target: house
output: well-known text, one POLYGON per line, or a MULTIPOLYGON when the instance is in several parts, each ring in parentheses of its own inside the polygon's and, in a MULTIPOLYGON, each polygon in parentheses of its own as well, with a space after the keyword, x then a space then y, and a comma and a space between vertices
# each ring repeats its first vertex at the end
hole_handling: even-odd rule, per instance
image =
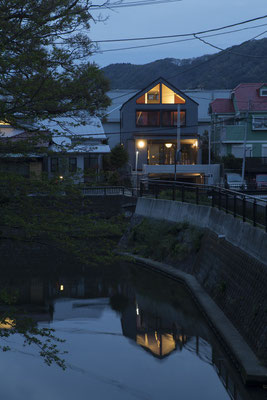
POLYGON ((120 141, 129 152, 129 160, 132 170, 144 176, 168 179, 173 179, 176 170, 179 178, 201 183, 211 183, 208 177, 219 181, 219 172, 217 167, 201 165, 201 153, 199 149, 198 120, 198 103, 161 77, 143 89, 135 94, 122 105, 120 119, 120 141))
POLYGON ((222 156, 231 154, 238 158, 243 158, 244 152, 244 143, 246 148, 245 152, 246 158, 246 173, 251 176, 258 172, 267 172, 267 83, 240 83, 232 92, 230 99, 225 99, 217 98, 210 104, 211 124, 212 124, 211 143, 212 148, 215 155, 222 156))
MULTIPOLYGON (((112 103, 105 112, 105 118, 103 122, 104 131, 107 136, 109 145, 112 148, 121 142, 120 127, 120 109, 124 103, 130 99, 134 95, 140 91, 136 90, 124 89, 126 90, 116 89, 118 90, 113 90, 107 93, 110 98, 112 103)), ((232 90, 228 89, 211 90, 201 89, 191 89, 189 90, 184 90, 183 93, 198 103, 198 133, 201 137, 204 132, 210 132, 211 118, 209 112, 209 106, 212 101, 217 98, 221 98, 230 99, 232 90)))
POLYGON ((38 137, 36 132, 32 131, 32 132, 14 128, 9 124, 0 122, 0 139, 1 143, 0 150, 0 171, 18 174, 25 177, 37 176, 40 177, 45 168, 49 143, 49 131, 42 131, 38 137))
POLYGON ((52 133, 52 140, 49 149, 50 153, 48 158, 47 171, 49 177, 56 175, 63 177, 72 174, 76 175, 76 180, 80 182, 90 180, 91 175, 98 175, 103 165, 103 155, 110 153, 110 148, 107 142, 107 138, 104 132, 102 124, 98 117, 87 117, 82 125, 78 125, 73 119, 67 118, 58 119, 54 122, 46 121, 45 124, 52 133))
POLYGON ((34 176, 40 176, 43 172, 48 174, 48 177, 57 176, 63 177, 71 175, 75 175, 76 182, 82 182, 92 175, 97 175, 102 167, 102 163, 103 155, 110 152, 110 148, 100 120, 96 117, 91 117, 87 115, 84 119, 84 123, 80 125, 72 118, 59 118, 54 121, 43 121, 42 126, 46 130, 34 131, 28 131, 15 129, 7 124, 0 126, 0 135, 2 147, 6 151, 2 151, 0 166, 2 170, 18 173, 26 177, 34 176), (20 144, 31 142, 36 136, 38 141, 32 142, 31 150, 24 149, 20 152, 20 144), (16 151, 11 150, 16 146, 16 151))

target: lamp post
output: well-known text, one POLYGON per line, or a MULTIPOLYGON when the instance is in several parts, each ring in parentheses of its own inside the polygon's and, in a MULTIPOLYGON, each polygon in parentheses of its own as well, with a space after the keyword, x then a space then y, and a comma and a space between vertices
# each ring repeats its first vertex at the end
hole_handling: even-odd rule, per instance
POLYGON ((180 151, 180 135, 181 137, 180 130, 180 104, 178 104, 177 107, 177 147, 175 155, 175 161, 174 178, 175 182, 176 180, 177 161, 179 161, 180 151))
POLYGON ((138 191, 138 159, 139 153, 138 149, 141 149, 145 147, 145 141, 143 140, 138 140, 136 143, 136 152, 135 165, 136 181, 136 191, 138 191))

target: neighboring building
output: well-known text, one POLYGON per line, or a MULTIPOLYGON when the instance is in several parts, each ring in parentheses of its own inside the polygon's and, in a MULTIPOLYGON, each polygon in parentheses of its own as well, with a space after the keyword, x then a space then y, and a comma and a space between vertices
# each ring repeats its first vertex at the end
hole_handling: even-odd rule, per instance
MULTIPOLYGON (((82 125, 77 125, 77 122, 70 118, 61 118, 54 122, 48 121, 44 121, 41 125, 48 129, 45 131, 40 131, 41 138, 39 142, 34 144, 32 152, 10 153, 2 153, 0 164, 0 169, 20 174, 26 177, 34 176, 40 176, 43 172, 47 173, 49 177, 56 176, 61 176, 76 175, 76 180, 80 182, 94 173, 97 174, 102 167, 102 161, 103 155, 110 152, 110 148, 100 120, 96 117, 87 117, 87 121, 82 125)), ((15 144, 32 138, 39 133, 18 130, 6 124, 0 127, 0 137, 4 142, 8 142, 11 148, 14 143, 15 144)))
POLYGON ((244 152, 244 142, 246 142, 246 157, 248 157, 246 164, 246 170, 248 174, 266 171, 267 174, 267 83, 240 83, 232 92, 231 99, 216 99, 210 105, 210 111, 212 123, 211 143, 212 149, 215 155, 222 156, 231 154, 238 158, 243 158, 244 152))
POLYGON ((46 125, 52 133, 52 140, 49 149, 53 154, 49 155, 48 159, 47 168, 48 176, 59 175, 64 177, 64 175, 75 174, 79 181, 90 180, 91 173, 97 173, 102 169, 103 155, 111 152, 108 143, 101 121, 96 117, 89 117, 89 120, 83 125, 72 124, 74 121, 69 118, 62 119, 55 122, 47 122, 46 125))
POLYGON ((42 141, 40 138, 31 147, 31 151, 27 151, 28 147, 33 140, 35 132, 27 132, 23 130, 15 129, 11 126, 0 122, 0 140, 2 141, 2 145, 0 149, 0 171, 6 171, 6 172, 18 174, 25 177, 35 176, 40 177, 45 168, 47 158, 47 154, 49 146, 49 131, 42 132, 42 141))

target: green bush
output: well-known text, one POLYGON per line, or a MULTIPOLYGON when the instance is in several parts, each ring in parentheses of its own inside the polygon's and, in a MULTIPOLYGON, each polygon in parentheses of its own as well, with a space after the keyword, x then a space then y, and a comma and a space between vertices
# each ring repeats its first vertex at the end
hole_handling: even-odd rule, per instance
POLYGON ((144 219, 141 223, 135 226, 132 231, 128 241, 128 246, 134 254, 138 254, 148 258, 150 258, 161 261, 179 261, 198 251, 201 243, 202 231, 186 223, 172 223, 164 221, 159 221, 144 219))

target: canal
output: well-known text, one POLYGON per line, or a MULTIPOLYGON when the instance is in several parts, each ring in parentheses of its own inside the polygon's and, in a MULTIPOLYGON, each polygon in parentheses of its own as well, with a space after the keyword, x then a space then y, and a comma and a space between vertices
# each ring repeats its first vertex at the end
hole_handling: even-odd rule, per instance
POLYGON ((0 354, 1 398, 8 400, 61 400, 85 399, 100 400, 104 399, 125 400, 137 399, 144 400, 174 399, 189 400, 230 400, 266 399, 267 391, 262 388, 248 388, 244 386, 237 370, 190 296, 182 285, 152 272, 146 271, 132 264, 125 264, 115 266, 91 268, 73 265, 59 270, 51 266, 22 272, 18 268, 1 275, 0 288, 16 294, 18 308, 22 309, 43 327, 53 328, 57 337, 66 340, 58 345, 65 353, 66 371, 55 365, 47 366, 43 361, 34 345, 24 347, 22 338, 17 334, 5 340, 11 349, 0 354))

